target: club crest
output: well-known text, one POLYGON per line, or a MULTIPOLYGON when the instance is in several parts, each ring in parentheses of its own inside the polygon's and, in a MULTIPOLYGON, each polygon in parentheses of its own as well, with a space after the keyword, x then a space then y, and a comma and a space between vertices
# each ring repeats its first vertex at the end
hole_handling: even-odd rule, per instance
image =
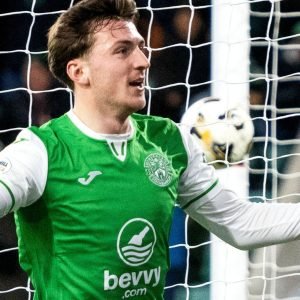
POLYGON ((172 174, 173 174, 171 165, 167 158, 163 155, 159 153, 152 153, 145 159, 144 166, 147 175, 150 180, 151 181, 155 184, 162 187, 169 185, 172 179, 172 174))

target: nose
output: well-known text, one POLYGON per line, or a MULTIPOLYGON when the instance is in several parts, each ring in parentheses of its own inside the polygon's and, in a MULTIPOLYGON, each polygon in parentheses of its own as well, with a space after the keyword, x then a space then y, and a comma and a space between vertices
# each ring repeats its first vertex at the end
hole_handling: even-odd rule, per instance
POLYGON ((141 48, 137 47, 135 51, 134 60, 134 64, 137 69, 147 70, 150 66, 150 62, 148 58, 144 52, 141 48))

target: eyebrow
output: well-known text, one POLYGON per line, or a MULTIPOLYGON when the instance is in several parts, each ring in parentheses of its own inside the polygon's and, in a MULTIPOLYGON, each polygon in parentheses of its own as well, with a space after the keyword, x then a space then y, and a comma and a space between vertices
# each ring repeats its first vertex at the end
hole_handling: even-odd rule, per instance
POLYGON ((131 40, 132 39, 127 39, 116 41, 115 46, 122 44, 128 45, 132 45, 135 44, 135 40, 136 41, 138 45, 143 45, 144 47, 145 43, 145 40, 142 38, 138 39, 140 38, 138 38, 131 40))

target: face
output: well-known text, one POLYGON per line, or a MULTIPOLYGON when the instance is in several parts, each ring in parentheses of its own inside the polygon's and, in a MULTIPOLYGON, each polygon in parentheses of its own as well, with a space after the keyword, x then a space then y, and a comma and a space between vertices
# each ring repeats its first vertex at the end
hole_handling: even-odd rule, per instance
POLYGON ((145 77, 145 72, 149 65, 148 59, 144 53, 144 40, 138 32, 134 24, 129 21, 120 20, 116 21, 111 21, 99 31, 95 33, 95 41, 93 47, 83 59, 84 63, 84 71, 87 77, 90 90, 91 90, 95 103, 107 111, 129 114, 142 109, 145 105, 145 89, 144 85, 145 77))

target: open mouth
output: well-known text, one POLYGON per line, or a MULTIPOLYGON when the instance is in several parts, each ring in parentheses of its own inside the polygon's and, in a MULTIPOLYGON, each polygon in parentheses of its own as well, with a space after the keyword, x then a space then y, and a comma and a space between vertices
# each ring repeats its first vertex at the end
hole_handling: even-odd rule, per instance
POLYGON ((138 87, 136 88, 143 89, 144 87, 144 79, 139 79, 129 82, 129 85, 133 87, 138 87))

